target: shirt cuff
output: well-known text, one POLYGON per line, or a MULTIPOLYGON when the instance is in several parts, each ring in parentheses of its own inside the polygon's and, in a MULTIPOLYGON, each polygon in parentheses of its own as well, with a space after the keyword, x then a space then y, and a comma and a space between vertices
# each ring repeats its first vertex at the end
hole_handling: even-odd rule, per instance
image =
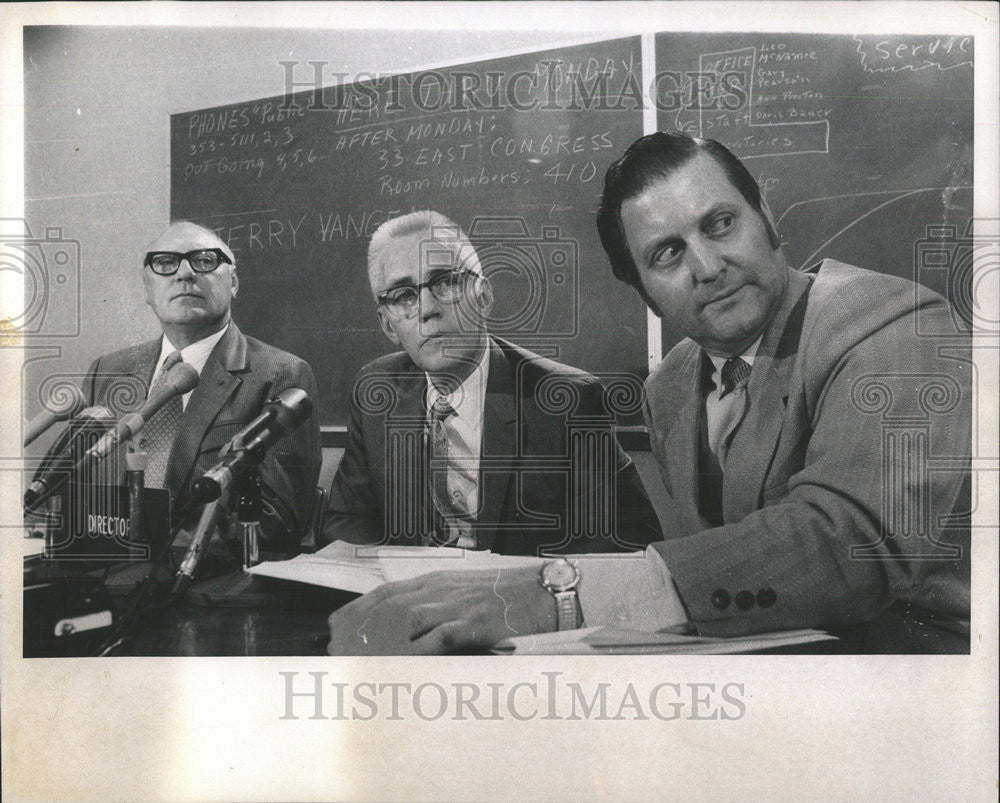
POLYGON ((611 626, 616 628, 652 632, 685 624, 687 619, 683 604, 674 586, 670 572, 662 558, 654 548, 648 547, 646 551, 622 555, 604 555, 584 554, 572 556, 582 576, 577 591, 586 626, 611 626))

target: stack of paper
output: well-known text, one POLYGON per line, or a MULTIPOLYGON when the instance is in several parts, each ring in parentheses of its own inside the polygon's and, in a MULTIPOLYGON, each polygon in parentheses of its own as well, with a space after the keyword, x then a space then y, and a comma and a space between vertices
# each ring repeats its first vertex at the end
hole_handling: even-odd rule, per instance
POLYGON ((446 547, 407 547, 363 546, 337 541, 313 554, 301 555, 286 561, 266 562, 247 570, 254 574, 300 582, 358 593, 365 593, 385 583, 409 579, 434 571, 497 568, 514 568, 542 564, 546 559, 533 557, 501 555, 484 551, 475 551, 446 547))
POLYGON ((602 627, 594 627, 575 630, 508 638, 491 648, 495 654, 542 655, 563 654, 727 654, 754 652, 766 649, 780 648, 836 638, 822 631, 809 629, 757 634, 744 637, 722 638, 666 633, 651 633, 602 627))

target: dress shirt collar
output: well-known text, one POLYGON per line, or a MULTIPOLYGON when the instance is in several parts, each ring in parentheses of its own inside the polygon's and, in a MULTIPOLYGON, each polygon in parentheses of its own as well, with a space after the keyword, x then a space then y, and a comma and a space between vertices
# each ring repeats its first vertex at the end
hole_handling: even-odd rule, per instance
POLYGON ((489 368, 490 343, 487 339, 481 359, 469 376, 451 394, 442 394, 427 375, 427 410, 431 409, 438 398, 443 395, 455 412, 457 418, 470 426, 481 430, 481 426, 489 368))
MULTIPOLYGON (((738 356, 748 363, 752 367, 763 337, 763 332, 745 351, 738 356)), ((721 376, 722 367, 729 358, 725 357, 711 355, 705 352, 709 358, 714 368, 713 379, 718 375, 721 376)))
MULTIPOLYGON (((180 350, 182 360, 194 368, 200 375, 212 351, 228 330, 230 323, 223 329, 180 350)), ((154 377, 168 356, 178 350, 164 334, 161 339, 161 352, 156 364, 156 369, 154 373, 154 377)))
MULTIPOLYGON (((195 369, 200 376, 209 356, 232 324, 230 323, 221 330, 180 350, 182 360, 195 369)), ((168 356, 178 350, 170 342, 165 333, 161 339, 161 351, 153 374, 154 380, 168 356)), ((182 406, 185 410, 193 390, 182 395, 182 406)))

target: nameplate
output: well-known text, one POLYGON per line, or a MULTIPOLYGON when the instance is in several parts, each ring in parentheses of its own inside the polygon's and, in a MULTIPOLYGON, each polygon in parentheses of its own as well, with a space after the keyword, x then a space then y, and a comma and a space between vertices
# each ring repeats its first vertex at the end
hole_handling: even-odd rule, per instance
POLYGON ((139 521, 134 523, 130 514, 129 493, 127 486, 80 483, 69 483, 56 498, 56 508, 50 517, 51 524, 46 534, 43 560, 50 561, 95 562, 105 565, 113 563, 146 560, 151 557, 155 548, 169 540, 171 507, 169 491, 162 489, 142 489, 139 521))

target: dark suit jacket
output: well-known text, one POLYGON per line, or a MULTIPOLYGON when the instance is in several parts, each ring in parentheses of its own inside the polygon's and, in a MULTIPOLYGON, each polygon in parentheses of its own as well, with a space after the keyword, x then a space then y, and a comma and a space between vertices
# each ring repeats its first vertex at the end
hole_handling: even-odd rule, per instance
MULTIPOLYGON (((217 462, 220 449, 261 412, 266 401, 289 386, 305 389, 311 400, 317 401, 317 389, 311 368, 301 359, 242 334, 234 322, 212 351, 200 375, 200 381, 190 397, 170 455, 165 482, 177 511, 187 505, 192 482, 217 462)), ((261 466, 264 512, 262 527, 265 538, 264 549, 295 553, 310 524, 321 460, 318 420, 316 414, 270 449, 261 466)), ((91 366, 83 388, 91 405, 105 405, 117 416, 140 407, 146 397, 162 344, 160 338, 98 358, 91 366)), ((189 526, 198 520, 196 516, 185 523, 189 526)))
POLYGON ((892 606, 929 620, 939 616, 950 625, 969 616, 968 521, 943 518, 956 510, 967 514, 971 419, 971 363, 968 339, 929 336, 955 330, 948 305, 941 297, 912 283, 826 260, 815 277, 790 270, 788 292, 777 315, 763 336, 748 384, 748 411, 731 444, 723 482, 723 526, 711 527, 698 509, 698 433, 704 405, 702 349, 688 339, 674 348, 647 381, 647 423, 671 507, 664 517, 665 541, 658 545, 692 619, 701 633, 724 636, 788 628, 847 625, 873 621, 892 606))
MULTIPOLYGON (((614 436, 613 418, 605 409, 603 387, 592 375, 543 358, 498 338, 491 338, 480 469, 480 509, 475 526, 479 546, 499 553, 534 555, 541 551, 600 552, 640 549, 661 537, 658 523, 634 466, 614 436)), ((373 361, 359 372, 353 392, 346 451, 333 482, 321 542, 418 544, 430 530, 431 505, 424 471, 426 375, 402 352, 373 361)))

